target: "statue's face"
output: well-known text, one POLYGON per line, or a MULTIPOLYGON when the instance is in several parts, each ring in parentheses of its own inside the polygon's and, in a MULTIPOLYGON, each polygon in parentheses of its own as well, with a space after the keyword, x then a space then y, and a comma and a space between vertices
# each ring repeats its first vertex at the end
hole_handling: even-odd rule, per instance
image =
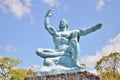
POLYGON ((59 26, 60 30, 65 30, 67 27, 67 23, 65 19, 62 19, 60 22, 59 26))

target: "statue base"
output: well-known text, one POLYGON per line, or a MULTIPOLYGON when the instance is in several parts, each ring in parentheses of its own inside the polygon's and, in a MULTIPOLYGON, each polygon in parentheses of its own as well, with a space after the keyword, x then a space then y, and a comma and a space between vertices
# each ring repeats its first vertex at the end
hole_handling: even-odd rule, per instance
POLYGON ((58 74, 65 73, 78 72, 83 72, 84 70, 84 68, 82 67, 71 67, 71 68, 58 65, 56 66, 50 66, 52 67, 48 66, 42 66, 39 71, 36 72, 36 75, 39 76, 49 75, 58 74))
MULTIPOLYGON (((80 72, 68 73, 57 74, 51 75, 40 76, 30 77, 26 77, 25 80, 105 80, 103 79, 98 76, 93 74, 86 71, 83 72, 80 72)), ((56 73, 57 73, 57 72, 56 71, 56 73)))

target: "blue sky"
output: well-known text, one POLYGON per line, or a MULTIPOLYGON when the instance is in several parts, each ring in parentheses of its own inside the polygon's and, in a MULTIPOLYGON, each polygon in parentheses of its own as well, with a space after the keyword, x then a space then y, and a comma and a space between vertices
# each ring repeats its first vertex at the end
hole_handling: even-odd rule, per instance
POLYGON ((49 48, 54 49, 54 45, 52 39, 52 38, 48 32, 44 29, 44 17, 46 13, 49 8, 53 11, 54 15, 51 17, 50 22, 57 30, 58 28, 59 22, 61 18, 65 18, 68 21, 70 30, 71 29, 79 29, 88 28, 93 26, 99 23, 103 23, 102 29, 88 35, 80 37, 80 43, 79 41, 81 52, 81 63, 85 63, 87 66, 87 70, 90 70, 94 72, 93 66, 94 67, 96 61, 100 58, 105 55, 107 55, 111 52, 117 51, 120 52, 120 4, 119 6, 120 1, 118 0, 73 0, 65 0, 14 0, 0 0, 0 57, 8 56, 10 57, 19 59, 23 61, 24 62, 19 65, 19 67, 23 68, 27 68, 31 66, 35 66, 39 65, 41 66, 43 62, 43 59, 37 56, 35 52, 37 48, 49 48))

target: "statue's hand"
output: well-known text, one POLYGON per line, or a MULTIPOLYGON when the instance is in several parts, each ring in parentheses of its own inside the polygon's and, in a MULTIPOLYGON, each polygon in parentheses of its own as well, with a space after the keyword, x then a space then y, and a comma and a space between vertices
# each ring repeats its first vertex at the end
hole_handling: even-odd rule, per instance
POLYGON ((96 28, 99 29, 102 27, 102 24, 100 23, 96 25, 96 28))
POLYGON ((53 15, 52 10, 49 9, 46 14, 46 17, 51 17, 53 15))
POLYGON ((95 31, 101 28, 102 26, 102 24, 100 23, 98 24, 93 27, 93 31, 95 31))

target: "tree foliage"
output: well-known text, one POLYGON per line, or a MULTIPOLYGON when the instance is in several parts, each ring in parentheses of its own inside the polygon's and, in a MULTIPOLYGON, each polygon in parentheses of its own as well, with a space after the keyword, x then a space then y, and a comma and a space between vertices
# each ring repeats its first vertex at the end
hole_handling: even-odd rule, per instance
POLYGON ((27 74, 26 70, 20 69, 14 69, 16 70, 12 70, 10 74, 12 75, 11 80, 24 80, 24 79, 27 75, 27 74))
POLYGON ((24 78, 27 74, 27 72, 25 70, 21 69, 15 69, 16 66, 21 63, 21 61, 17 59, 15 59, 8 57, 2 57, 4 58, 0 58, 0 74, 2 78, 2 80, 24 80, 24 78))
POLYGON ((96 64, 96 67, 95 67, 99 75, 100 74, 103 78, 104 76, 105 80, 119 80, 120 78, 120 53, 116 52, 112 53, 111 54, 107 56, 103 56, 96 64))

